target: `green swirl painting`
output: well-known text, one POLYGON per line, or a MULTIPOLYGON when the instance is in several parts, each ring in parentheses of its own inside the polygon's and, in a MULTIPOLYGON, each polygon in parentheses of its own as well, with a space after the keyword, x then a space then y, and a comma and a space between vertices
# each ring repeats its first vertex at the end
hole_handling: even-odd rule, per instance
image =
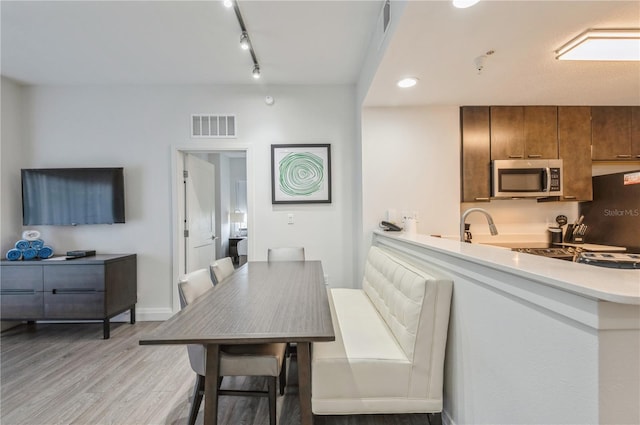
POLYGON ((276 204, 283 203, 331 203, 331 195, 330 144, 294 144, 292 145, 272 145, 272 203, 276 204))

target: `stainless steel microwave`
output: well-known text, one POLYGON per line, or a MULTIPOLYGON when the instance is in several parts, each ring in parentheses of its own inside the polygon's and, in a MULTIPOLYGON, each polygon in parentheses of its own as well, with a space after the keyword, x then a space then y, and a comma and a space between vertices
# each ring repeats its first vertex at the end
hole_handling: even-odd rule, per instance
POLYGON ((519 160, 492 160, 492 197, 497 198, 547 197, 552 196, 563 196, 563 172, 561 159, 521 159, 519 160))

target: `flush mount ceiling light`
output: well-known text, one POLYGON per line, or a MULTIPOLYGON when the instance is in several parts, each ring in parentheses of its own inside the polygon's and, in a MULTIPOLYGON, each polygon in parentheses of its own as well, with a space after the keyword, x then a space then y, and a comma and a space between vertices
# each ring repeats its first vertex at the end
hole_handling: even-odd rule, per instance
POLYGON ((640 61, 640 29, 589 29, 573 39, 556 51, 556 59, 561 60, 613 61, 640 61))
POLYGON ((397 86, 401 88, 409 88, 415 86, 417 83, 418 79, 414 77, 407 77, 402 79, 397 82, 397 86))
POLYGON ((472 6, 479 2, 479 0, 453 0, 452 2, 454 7, 459 8, 467 8, 472 6))

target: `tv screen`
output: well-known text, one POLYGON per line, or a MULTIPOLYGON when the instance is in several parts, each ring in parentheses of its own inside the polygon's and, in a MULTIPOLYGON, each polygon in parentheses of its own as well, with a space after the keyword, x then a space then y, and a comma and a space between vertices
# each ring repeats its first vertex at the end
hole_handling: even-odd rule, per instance
POLYGON ((22 191, 23 225, 64 225, 125 223, 124 204, 124 177, 123 168, 59 168, 57 169, 22 169, 22 191))

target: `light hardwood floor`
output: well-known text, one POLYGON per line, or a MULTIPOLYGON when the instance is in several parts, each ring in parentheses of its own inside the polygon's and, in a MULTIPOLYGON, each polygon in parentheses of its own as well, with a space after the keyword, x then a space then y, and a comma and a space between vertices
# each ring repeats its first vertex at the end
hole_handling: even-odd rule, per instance
MULTIPOLYGON (((190 367, 185 346, 139 346, 138 337, 151 331, 160 323, 156 322, 139 322, 134 325, 113 322, 110 340, 102 340, 102 323, 22 325, 3 332, 0 338, 0 424, 5 425, 107 425, 161 424, 170 425, 187 424, 189 400, 195 376, 190 367)), ((220 397, 219 425, 268 425, 268 406, 265 398, 245 397, 220 397)), ((315 425, 428 425, 428 415, 363 415, 359 416, 316 416, 315 425)), ((299 414, 296 362, 289 364, 288 383, 285 395, 278 398, 277 406, 280 425, 296 425, 300 423, 299 414)), ((266 380, 259 378, 227 378, 223 382, 224 388, 266 388, 266 380)), ((196 424, 203 424, 201 411, 196 424)))

